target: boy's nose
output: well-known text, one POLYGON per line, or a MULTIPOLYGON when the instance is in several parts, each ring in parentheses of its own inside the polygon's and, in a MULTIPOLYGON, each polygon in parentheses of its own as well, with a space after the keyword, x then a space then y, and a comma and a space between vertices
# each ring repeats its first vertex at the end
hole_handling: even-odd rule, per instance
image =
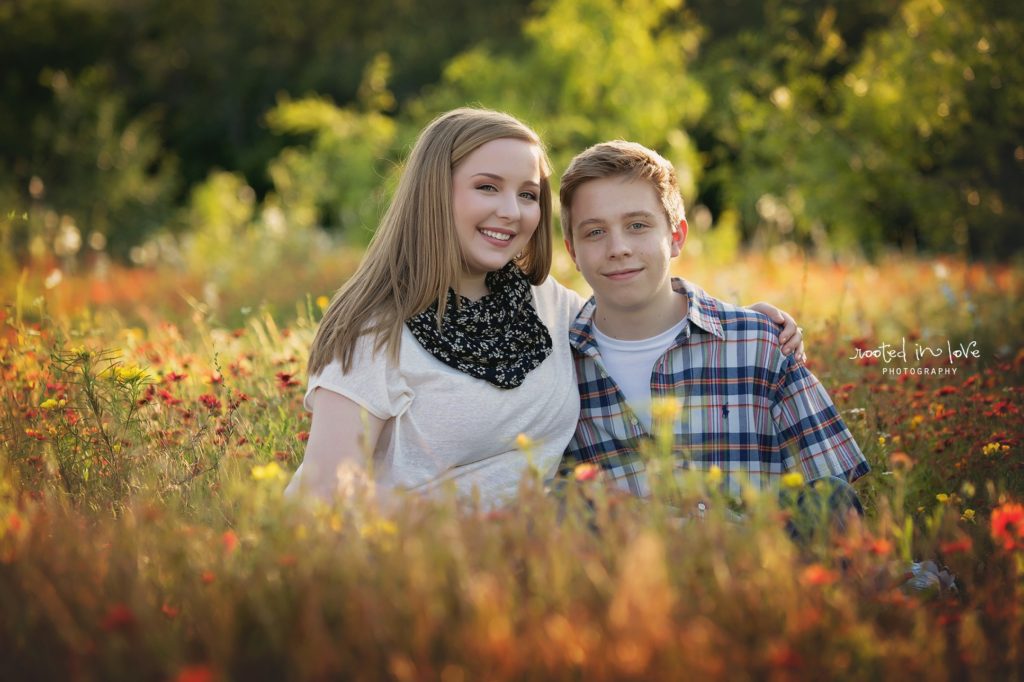
POLYGON ((608 254, 610 258, 615 258, 627 256, 631 254, 631 250, 628 241, 625 237, 612 231, 607 242, 608 246, 608 254))

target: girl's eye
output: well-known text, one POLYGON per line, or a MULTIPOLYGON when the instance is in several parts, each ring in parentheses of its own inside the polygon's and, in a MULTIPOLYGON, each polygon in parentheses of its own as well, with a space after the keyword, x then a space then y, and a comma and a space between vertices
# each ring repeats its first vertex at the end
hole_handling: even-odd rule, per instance
POLYGON ((530 201, 537 201, 538 199, 537 194, 531 191, 524 191, 520 193, 520 197, 526 199, 530 201))
POLYGON ((490 184, 477 185, 477 189, 490 192, 494 192, 498 190, 494 185, 490 184))

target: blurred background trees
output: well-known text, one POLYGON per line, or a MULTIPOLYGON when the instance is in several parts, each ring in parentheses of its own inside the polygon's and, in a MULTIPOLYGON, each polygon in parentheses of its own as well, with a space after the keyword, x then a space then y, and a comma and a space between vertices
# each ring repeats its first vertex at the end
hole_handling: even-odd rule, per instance
POLYGON ((680 169, 696 243, 773 246, 791 241, 827 254, 851 249, 870 256, 886 247, 1007 257, 1024 245, 1024 63, 1017 50, 1024 37, 1024 5, 987 0, 512 0, 498 4, 453 0, 384 0, 363 6, 331 0, 10 0, 0 5, 0 235, 7 266, 56 255, 70 262, 92 252, 141 263, 174 257, 197 265, 247 244, 271 259, 275 248, 308 247, 323 228, 357 244, 367 241, 386 201, 398 166, 421 125, 446 108, 475 104, 508 110, 535 126, 547 140, 557 171, 582 147, 609 137, 630 137, 662 150, 680 169))

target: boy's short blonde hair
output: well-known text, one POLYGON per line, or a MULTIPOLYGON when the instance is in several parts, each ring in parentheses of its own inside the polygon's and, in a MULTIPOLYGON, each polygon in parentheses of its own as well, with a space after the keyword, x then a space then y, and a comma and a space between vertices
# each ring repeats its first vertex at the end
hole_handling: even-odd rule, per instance
POLYGON ((670 227, 675 228, 685 217, 683 204, 674 167, 669 161, 656 152, 637 143, 620 140, 615 140, 594 145, 574 157, 561 179, 560 196, 562 228, 564 236, 572 243, 572 228, 571 205, 576 192, 585 182, 619 176, 630 179, 643 179, 651 182, 664 208, 670 227))

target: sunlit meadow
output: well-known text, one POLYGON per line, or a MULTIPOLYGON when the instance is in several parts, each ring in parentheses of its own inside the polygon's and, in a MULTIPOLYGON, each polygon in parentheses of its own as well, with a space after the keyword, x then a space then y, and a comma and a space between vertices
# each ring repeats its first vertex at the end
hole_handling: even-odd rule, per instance
MULTIPOLYGON (((53 264, 10 275, 2 284, 0 359, 0 679, 310 679, 395 680, 630 679, 1018 679, 1024 676, 1024 481, 1021 453, 1024 358, 1024 272, 1020 267, 888 256, 876 263, 822 261, 782 248, 729 260, 690 252, 676 270, 724 300, 773 302, 794 313, 806 330, 810 366, 828 388, 874 468, 857 486, 867 510, 863 527, 799 547, 787 539, 774 497, 749 492, 737 502, 712 493, 715 473, 666 480, 652 500, 640 502, 611 492, 592 468, 571 471, 557 495, 537 477, 524 477, 518 501, 499 510, 474 501, 408 499, 384 512, 360 496, 332 507, 288 504, 281 490, 301 459, 310 419, 301 407, 306 353, 328 297, 357 261, 359 253, 328 251, 306 267, 282 264, 279 273, 260 272, 212 291, 202 280, 169 271, 84 267, 76 274, 53 264), (955 587, 907 582, 911 565, 928 559, 956 576, 955 587), (711 501, 705 519, 681 521, 671 512, 698 498, 711 501), (744 520, 727 513, 739 504, 744 520)), ((564 258, 554 268, 563 283, 586 290, 564 258)))

